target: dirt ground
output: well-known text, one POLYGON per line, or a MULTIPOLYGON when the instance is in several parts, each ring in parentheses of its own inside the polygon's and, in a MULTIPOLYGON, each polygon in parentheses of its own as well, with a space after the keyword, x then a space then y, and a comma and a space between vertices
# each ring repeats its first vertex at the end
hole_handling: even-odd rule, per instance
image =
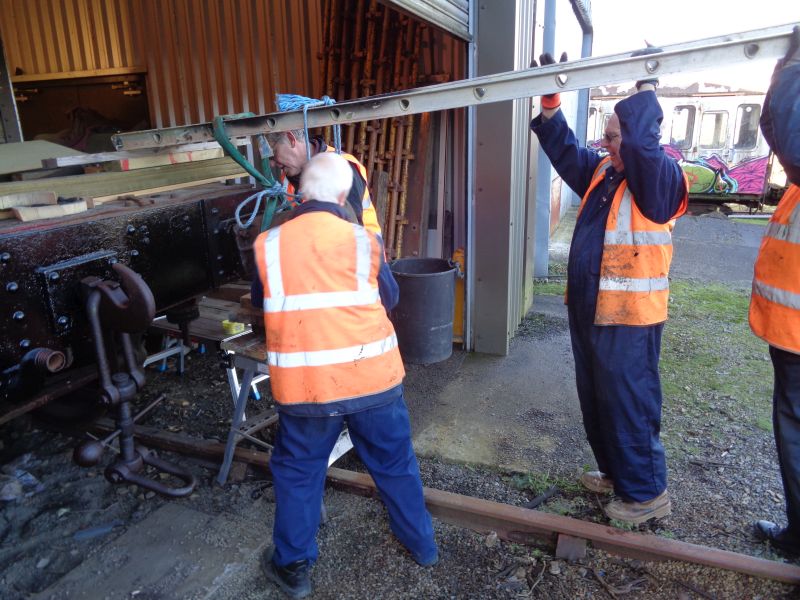
MULTIPOLYGON (((112 486, 103 479, 102 467, 114 457, 107 451, 100 467, 85 469, 73 465, 72 452, 79 440, 51 430, 38 420, 26 417, 0 428, 0 597, 11 600, 26 598, 282 598, 258 571, 257 556, 268 545, 274 502, 267 469, 249 468, 242 479, 220 487, 212 484, 217 467, 166 453, 161 455, 190 469, 201 483, 191 497, 172 501, 129 485, 112 486)), ((783 499, 768 416, 770 380, 765 347, 749 340, 741 314, 747 302, 738 280, 728 286, 690 280, 676 285, 662 361, 665 395, 663 426, 674 512, 668 519, 640 527, 641 532, 781 561, 768 547, 754 539, 749 525, 759 517, 784 522, 783 499)), ((792 598, 798 591, 789 586, 723 571, 672 562, 654 563, 619 558, 591 548, 584 559, 571 564, 554 558, 552 547, 510 543, 434 520, 442 560, 427 570, 415 565, 390 533, 381 502, 328 489, 325 498, 329 519, 319 532, 320 559, 313 569, 314 598, 733 598, 792 598)), ((560 491, 539 509, 605 524, 598 498, 575 485, 575 475, 585 456, 585 440, 576 437, 576 423, 532 414, 551 438, 570 441, 542 449, 526 471, 426 454, 419 459, 425 486, 521 506, 553 485, 560 491), (565 459, 565 450, 580 443, 579 458, 565 459)), ((143 424, 198 437, 224 439, 232 402, 217 354, 189 354, 185 376, 150 369, 148 385, 136 403, 139 409, 163 392, 167 398, 143 420, 143 424)), ((460 352, 441 365, 408 366, 407 397, 415 434, 425 429, 430 408, 450 382, 469 376, 470 360, 460 352)), ((523 322, 512 346, 512 358, 529 345, 552 343, 567 325, 551 301, 559 290, 540 285, 543 300, 523 322)), ((351 452, 335 466, 363 471, 361 462, 351 452)), ((475 394, 487 393, 474 381, 475 394)))

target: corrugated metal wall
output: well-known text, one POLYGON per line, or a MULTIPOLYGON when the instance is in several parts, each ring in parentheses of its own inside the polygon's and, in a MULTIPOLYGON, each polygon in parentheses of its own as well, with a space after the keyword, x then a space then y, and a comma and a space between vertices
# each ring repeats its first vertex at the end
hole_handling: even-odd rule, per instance
POLYGON ((4 42, 12 76, 19 75, 27 76, 72 72, 81 72, 91 75, 93 71, 141 65, 141 56, 137 54, 130 31, 130 6, 138 3, 118 0, 0 0, 0 29, 4 42))
POLYGON ((208 121, 215 115, 251 111, 257 113, 273 112, 276 92, 289 92, 318 97, 320 91, 319 60, 322 36, 320 0, 76 0, 0 0, 0 26, 14 82, 67 74, 72 77, 146 70, 151 126, 162 127, 208 121))
POLYGON ((258 114, 275 111, 274 98, 278 91, 319 96, 319 64, 316 58, 321 48, 322 35, 320 2, 316 0, 297 2, 293 0, 175 0, 168 2, 148 0, 142 2, 130 0, 137 44, 145 50, 151 111, 154 127, 210 121, 215 115, 250 111, 258 114))

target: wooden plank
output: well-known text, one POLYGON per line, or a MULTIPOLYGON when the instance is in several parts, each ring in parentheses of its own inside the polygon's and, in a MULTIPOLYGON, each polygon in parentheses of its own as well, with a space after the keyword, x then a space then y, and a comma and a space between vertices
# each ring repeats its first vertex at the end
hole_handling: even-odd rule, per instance
MULTIPOLYGON (((150 149, 142 151, 130 151, 108 152, 46 158, 41 161, 41 167, 46 168, 53 168, 71 166, 77 166, 123 160, 172 154, 186 152, 193 152, 221 148, 217 142, 203 142, 192 144, 188 144, 162 149, 150 149)), ((232 140, 237 147, 249 145, 250 141, 244 137, 232 140)))
POLYGON ((147 73, 146 67, 122 67, 94 69, 35 74, 11 76, 12 83, 25 83, 43 81, 80 78, 136 74, 147 73))
POLYGON ((221 148, 194 151, 166 153, 148 156, 125 158, 114 161, 110 161, 105 164, 105 170, 118 172, 134 170, 166 165, 200 161, 224 157, 225 155, 221 148))
POLYGON ((67 216, 86 211, 88 209, 86 200, 79 200, 79 201, 49 206, 14 207, 11 209, 17 219, 24 222, 67 216))
POLYGON ((34 181, 0 183, 0 195, 38 191, 55 191, 60 197, 74 197, 99 198, 101 202, 116 198, 122 195, 142 195, 244 176, 242 168, 229 157, 198 162, 156 167, 134 171, 98 173, 66 177, 57 177, 34 181))
POLYGON ((57 204, 57 195, 51 191, 39 191, 35 192, 12 194, 0 196, 0 210, 6 210, 15 207, 22 207, 38 205, 53 205, 57 204))
POLYGON ((427 243, 427 233, 429 218, 429 210, 434 164, 434 141, 438 135, 438 116, 431 113, 423 113, 420 118, 419 132, 415 141, 416 146, 414 155, 422 159, 410 161, 406 186, 406 198, 405 219, 407 223, 406 227, 399 228, 398 234, 402 236, 402 247, 404 256, 424 256, 427 243))
POLYGON ((132 191, 123 193, 91 198, 91 203, 92 207, 124 197, 135 197, 144 196, 182 189, 189 187, 194 187, 212 183, 222 183, 229 179, 233 179, 247 176, 248 174, 244 172, 238 172, 222 177, 194 180, 163 186, 132 191))
MULTIPOLYGON (((524 543, 531 536, 554 541, 555 535, 562 534, 591 541, 594 547, 616 554, 648 560, 677 560, 800 585, 800 566, 758 558, 657 536, 624 531, 608 526, 578 520, 560 515, 517 507, 429 488, 424 488, 426 504, 432 515, 447 522, 481 532, 495 531, 502 539, 524 543)), ((327 480, 334 485, 355 493, 372 496, 378 495, 375 485, 370 475, 330 467, 327 480)))
POLYGON ((377 171, 374 176, 375 180, 375 196, 374 200, 377 217, 379 223, 382 231, 384 231, 387 223, 386 218, 388 198, 389 174, 385 171, 377 171))
POLYGON ((31 411, 41 407, 60 397, 85 386, 97 379, 98 375, 96 366, 91 366, 75 369, 64 374, 59 374, 48 388, 30 400, 0 416, 0 425, 8 422, 31 411))
POLYGON ((207 293, 206 299, 218 299, 226 301, 230 301, 238 304, 242 295, 249 293, 250 287, 250 283, 246 282, 236 282, 232 283, 224 284, 218 288, 207 293))

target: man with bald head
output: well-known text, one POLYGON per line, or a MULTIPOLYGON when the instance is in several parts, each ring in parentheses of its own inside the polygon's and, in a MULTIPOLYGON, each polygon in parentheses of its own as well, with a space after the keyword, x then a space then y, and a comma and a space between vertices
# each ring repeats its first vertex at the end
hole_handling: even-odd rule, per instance
POLYGON ((418 464, 412 447, 410 423, 403 392, 404 369, 393 326, 386 313, 398 302, 399 290, 384 257, 382 239, 364 226, 349 222, 345 208, 354 177, 349 161, 336 153, 320 152, 303 164, 299 184, 305 200, 293 213, 292 219, 260 234, 254 245, 258 273, 251 300, 263 309, 271 391, 280 418, 270 462, 276 502, 272 547, 261 557, 265 576, 292 598, 306 598, 312 591, 309 569, 318 557, 316 537, 329 456, 346 422, 354 448, 372 476, 387 510, 390 529, 420 566, 431 566, 439 560, 430 516, 426 508, 418 464))
MULTIPOLYGON (((675 219, 686 211, 688 184, 678 163, 666 155, 660 145, 660 126, 663 114, 656 97, 657 79, 637 82, 637 92, 616 105, 600 143, 603 153, 580 146, 561 112, 559 94, 542 96, 542 112, 530 124, 557 172, 571 189, 582 197, 569 254, 567 304, 578 391, 586 434, 599 468, 582 474, 580 482, 594 493, 615 493, 617 497, 604 508, 608 518, 635 524, 670 514, 671 505, 667 489, 665 453, 659 438, 662 397, 658 366, 663 325, 667 318, 668 276, 672 254, 671 233, 675 219)), ((540 56, 543 66, 555 62, 549 54, 540 56)))

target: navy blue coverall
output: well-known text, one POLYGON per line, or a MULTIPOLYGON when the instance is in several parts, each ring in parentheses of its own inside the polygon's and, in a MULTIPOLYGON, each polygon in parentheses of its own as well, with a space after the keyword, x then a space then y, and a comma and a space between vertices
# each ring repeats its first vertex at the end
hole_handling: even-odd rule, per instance
MULTIPOLYGON (((614 481, 615 493, 627 502, 645 502, 661 494, 666 488, 666 465, 664 449, 659 439, 662 397, 658 366, 663 324, 640 327, 620 325, 594 326, 605 230, 614 193, 624 178, 639 209, 651 222, 666 223, 676 214, 686 191, 681 169, 675 161, 667 157, 659 143, 659 128, 663 114, 654 92, 639 92, 619 103, 614 107, 620 121, 622 142, 620 152, 626 170, 618 174, 612 167, 605 171, 605 180, 592 191, 577 220, 571 244, 568 265, 568 313, 578 392, 586 434, 600 470, 614 481)), ((572 190, 582 197, 588 189, 594 172, 602 157, 598 152, 580 146, 559 110, 551 119, 546 120, 540 115, 532 121, 531 127, 557 172, 572 190)))
MULTIPOLYGON (((773 396, 773 427, 785 495, 788 531, 795 542, 800 546, 800 355, 770 345, 770 354, 773 364, 775 378, 773 396)), ((761 121, 761 131, 783 167, 790 182, 800 186, 800 64, 781 69, 774 77, 765 101, 761 121)))
MULTIPOLYGON (((431 518, 425 506, 418 463, 412 447, 410 422, 401 384, 385 392, 323 404, 309 403, 276 406, 280 417, 273 451, 270 460, 276 500, 276 511, 273 530, 274 564, 284 566, 299 560, 307 560, 313 565, 319 555, 316 539, 329 456, 346 422, 354 448, 372 476, 387 510, 391 530, 420 565, 433 564, 438 558, 431 518)), ((387 264, 382 262, 378 276, 379 293, 384 307, 389 311, 399 301, 399 288, 387 264)), ((347 220, 345 209, 332 203, 311 200, 303 203, 295 212, 295 217, 308 212, 325 211, 347 220)), ((251 287, 251 302, 258 308, 263 307, 263 287, 257 274, 251 287)))

